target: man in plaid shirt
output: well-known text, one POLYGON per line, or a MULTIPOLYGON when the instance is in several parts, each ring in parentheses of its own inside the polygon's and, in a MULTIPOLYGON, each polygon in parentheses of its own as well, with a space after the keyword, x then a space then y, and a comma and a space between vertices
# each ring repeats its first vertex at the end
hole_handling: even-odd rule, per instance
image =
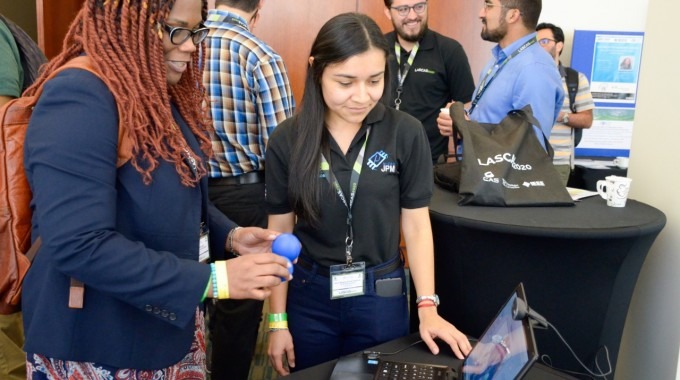
MULTIPOLYGON (((215 0, 215 8, 209 11, 205 26, 211 29, 205 43, 207 48, 204 81, 211 104, 214 131, 212 145, 215 155, 209 162, 209 198, 230 219, 243 226, 268 226, 265 206, 264 162, 266 145, 270 134, 279 123, 293 114, 295 104, 284 61, 273 49, 253 35, 251 31, 257 20, 263 0, 215 0)), ((247 379, 256 344, 263 302, 255 300, 221 300, 210 306, 209 327, 212 345, 211 376, 213 380, 228 379, 247 379)))

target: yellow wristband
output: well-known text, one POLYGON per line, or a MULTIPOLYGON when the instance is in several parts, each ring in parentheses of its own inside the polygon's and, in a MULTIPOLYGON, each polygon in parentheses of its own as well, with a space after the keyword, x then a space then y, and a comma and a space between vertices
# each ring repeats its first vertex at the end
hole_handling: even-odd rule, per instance
POLYGON ((287 329, 288 327, 288 322, 286 321, 277 321, 275 322, 269 322, 269 329, 287 329))
POLYGON ((227 270, 226 261, 222 260, 223 261, 216 261, 215 263, 217 282, 218 295, 218 299, 230 299, 229 289, 228 276, 227 270))

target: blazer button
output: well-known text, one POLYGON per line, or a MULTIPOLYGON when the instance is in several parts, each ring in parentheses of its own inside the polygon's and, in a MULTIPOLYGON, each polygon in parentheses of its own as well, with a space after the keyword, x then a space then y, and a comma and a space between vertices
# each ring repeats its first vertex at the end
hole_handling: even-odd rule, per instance
POLYGON ((145 305, 145 311, 150 313, 150 311, 151 313, 153 309, 151 305, 145 305))
POLYGON ((176 314, 174 313, 170 313, 169 316, 169 320, 174 321, 177 319, 176 314))
POLYGON ((164 318, 167 318, 169 314, 167 310, 163 309, 161 312, 161 316, 164 318))
POLYGON ((161 311, 159 307, 154 307, 153 309, 153 313, 158 315, 158 313, 159 315, 161 311))

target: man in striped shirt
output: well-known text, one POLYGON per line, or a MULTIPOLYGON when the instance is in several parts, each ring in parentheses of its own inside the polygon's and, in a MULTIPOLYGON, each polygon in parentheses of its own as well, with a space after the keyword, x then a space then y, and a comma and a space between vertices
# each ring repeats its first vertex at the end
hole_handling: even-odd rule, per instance
MULTIPOLYGON (((243 226, 267 227, 267 214, 265 208, 264 162, 266 145, 270 134, 279 123, 293 114, 295 104, 284 61, 275 51, 252 33, 263 0, 215 0, 215 9, 209 10, 205 26, 210 29, 206 42, 206 59, 204 82, 211 105, 214 130, 212 145, 215 155, 209 162, 209 196, 212 202, 233 221, 243 226)), ((211 379, 247 379, 255 348, 263 301, 251 300, 222 300, 209 307, 209 327, 212 346, 211 379)))
POLYGON ((566 187, 573 166, 574 154, 574 128, 590 128, 592 124, 594 104, 592 97, 588 80, 583 73, 578 72, 578 88, 572 109, 570 104, 568 87, 566 80, 566 72, 559 59, 564 47, 564 34, 561 28, 549 23, 542 23, 537 26, 537 39, 539 43, 554 60, 559 69, 565 94, 563 106, 552 129, 549 141, 555 151, 553 163, 566 187))

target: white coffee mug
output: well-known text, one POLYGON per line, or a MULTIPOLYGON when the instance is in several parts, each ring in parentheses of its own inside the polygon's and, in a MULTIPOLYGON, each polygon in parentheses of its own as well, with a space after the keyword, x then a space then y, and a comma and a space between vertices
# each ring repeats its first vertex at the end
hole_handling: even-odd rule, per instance
POLYGON ((613 162, 614 165, 622 169, 627 169, 629 164, 629 158, 627 157, 616 157, 613 162))
POLYGON ((597 181, 597 191, 603 199, 607 199, 607 205, 611 207, 625 207, 632 180, 630 178, 617 176, 608 176, 603 180, 597 181))

